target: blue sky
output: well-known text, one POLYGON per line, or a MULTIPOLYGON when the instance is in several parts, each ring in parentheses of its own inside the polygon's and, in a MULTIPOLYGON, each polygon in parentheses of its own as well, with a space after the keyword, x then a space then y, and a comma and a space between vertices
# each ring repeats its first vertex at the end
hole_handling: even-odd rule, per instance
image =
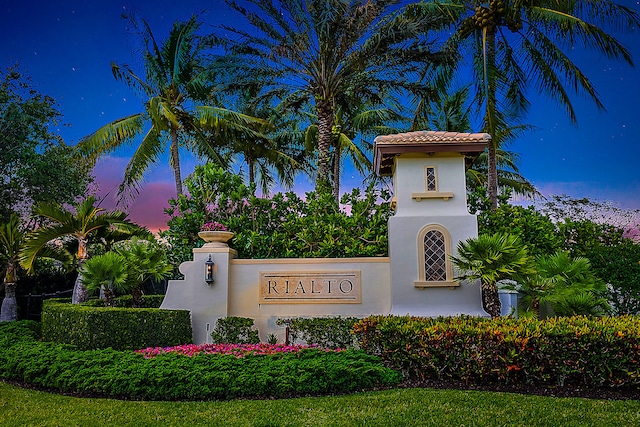
MULTIPOLYGON (((148 1, 80 0, 4 0, 0 8, 0 57, 3 70, 19 61, 22 70, 31 76, 34 87, 57 100, 65 124, 58 129, 67 142, 72 144, 112 120, 140 111, 142 102, 125 84, 115 81, 109 68, 112 61, 129 64, 140 70, 140 64, 134 53, 141 43, 128 28, 128 23, 121 14, 133 12, 147 20, 158 40, 163 40, 175 20, 187 20, 192 14, 208 9, 202 16, 206 27, 233 19, 217 0, 148 1)), ((508 148, 520 154, 521 173, 536 185, 543 194, 563 194, 614 202, 623 208, 640 209, 640 32, 618 36, 632 52, 637 68, 593 54, 587 54, 577 45, 571 56, 593 82, 607 110, 602 113, 589 101, 576 96, 572 98, 577 112, 578 124, 573 125, 562 110, 552 102, 533 93, 528 94, 533 105, 525 122, 537 128, 508 148)), ((129 211, 132 219, 148 225, 153 230, 163 226, 167 218, 161 211, 167 200, 175 195, 172 173, 167 164, 163 162, 146 176, 147 185, 129 211)), ((129 156, 124 151, 98 163, 96 170, 98 193, 104 195, 118 185, 129 156)), ((361 178, 347 170, 342 182, 344 190, 361 184, 361 178)), ((640 0, 620 0, 621 4, 640 10, 640 0)), ((183 167, 184 177, 193 170, 194 159, 188 158, 183 167)), ((308 179, 300 177, 298 188, 309 188, 308 179)), ((113 200, 106 195, 105 205, 112 206, 113 200)))

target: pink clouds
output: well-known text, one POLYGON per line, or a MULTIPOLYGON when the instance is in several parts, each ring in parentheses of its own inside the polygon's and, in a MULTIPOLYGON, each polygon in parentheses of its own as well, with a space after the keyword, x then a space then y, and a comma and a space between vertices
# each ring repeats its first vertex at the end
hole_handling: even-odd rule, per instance
MULTIPOLYGON (((156 173, 154 179, 143 183, 138 194, 128 207, 117 206, 116 196, 128 159, 120 157, 106 157, 97 162, 94 171, 96 178, 96 194, 102 200, 100 206, 108 210, 119 209, 125 210, 129 215, 130 220, 148 228, 152 232, 156 233, 167 228, 167 221, 169 217, 164 213, 164 209, 168 207, 168 200, 176 197, 175 185, 173 181, 159 180, 156 173)), ((172 177, 171 173, 166 176, 172 177)))

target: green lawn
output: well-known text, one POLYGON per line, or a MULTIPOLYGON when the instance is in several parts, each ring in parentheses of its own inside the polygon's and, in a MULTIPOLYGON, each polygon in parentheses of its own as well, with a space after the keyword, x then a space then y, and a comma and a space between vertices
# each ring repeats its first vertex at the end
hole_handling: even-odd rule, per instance
POLYGON ((214 426, 481 426, 624 426, 640 425, 640 401, 612 401, 566 398, 558 398, 502 393, 471 391, 416 389, 400 389, 343 396, 273 400, 240 400, 225 402, 151 402, 77 398, 23 389, 0 382, 0 426, 159 426, 201 425, 214 426))

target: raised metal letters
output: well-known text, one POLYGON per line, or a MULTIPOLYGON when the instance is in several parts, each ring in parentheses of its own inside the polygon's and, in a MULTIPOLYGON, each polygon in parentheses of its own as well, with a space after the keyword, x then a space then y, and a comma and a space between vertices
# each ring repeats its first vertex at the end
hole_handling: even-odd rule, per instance
POLYGON ((361 304, 361 292, 360 271, 347 271, 343 272, 260 272, 260 304, 271 303, 348 303, 361 304))

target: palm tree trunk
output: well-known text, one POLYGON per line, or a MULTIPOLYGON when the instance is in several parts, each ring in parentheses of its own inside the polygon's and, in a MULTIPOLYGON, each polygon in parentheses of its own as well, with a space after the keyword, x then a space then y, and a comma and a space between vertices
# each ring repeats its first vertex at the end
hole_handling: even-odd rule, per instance
POLYGON ((533 298, 531 304, 532 311, 535 313, 537 319, 541 318, 540 317, 540 300, 537 298, 533 298))
POLYGON ((178 144, 178 132, 177 128, 171 127, 170 133, 171 137, 171 145, 170 149, 171 153, 171 163, 174 173, 175 182, 177 195, 178 197, 183 194, 182 181, 181 176, 179 155, 178 144))
POLYGON ((89 297, 89 293, 86 287, 83 282, 82 267, 86 261, 86 259, 79 259, 77 265, 78 270, 78 274, 75 282, 73 291, 72 296, 72 304, 79 304, 88 301, 89 297))
POLYGON ((496 285, 492 286, 482 286, 482 301, 484 310, 492 317, 490 318, 496 318, 501 316, 501 303, 499 297, 498 291, 496 285))
POLYGON ((17 320, 17 303, 15 294, 16 282, 5 282, 5 296, 2 302, 0 309, 0 321, 13 321, 17 320))
POLYGON ((333 192, 336 200, 336 204, 340 202, 340 172, 341 164, 340 166, 341 158, 341 152, 337 143, 334 149, 333 180, 333 192))
POLYGON ((245 154, 245 159, 247 163, 248 167, 249 181, 250 184, 253 184, 255 181, 255 168, 254 161, 252 157, 245 154))
POLYGON ((82 280, 83 277, 82 272, 82 268, 88 257, 87 249, 88 241, 87 236, 78 236, 78 242, 77 265, 78 275, 75 282, 72 297, 72 304, 79 304, 88 301, 89 297, 88 291, 82 280))
POLYGON ((330 188, 330 179, 329 175, 330 167, 330 152, 332 131, 334 118, 333 115, 333 109, 330 101, 324 100, 316 102, 318 121, 318 162, 316 184, 316 190, 324 188, 330 188))
POLYGON ((142 284, 139 284, 133 289, 132 294, 132 304, 133 308, 141 308, 144 303, 143 294, 144 296, 142 284))
POLYGON ((495 74, 495 34, 485 28, 484 30, 485 44, 484 69, 485 87, 487 99, 486 106, 485 125, 488 132, 492 138, 488 146, 488 162, 487 191, 491 204, 491 208, 495 210, 498 206, 498 185, 496 155, 498 142, 496 138, 496 126, 495 119, 497 106, 495 74))

